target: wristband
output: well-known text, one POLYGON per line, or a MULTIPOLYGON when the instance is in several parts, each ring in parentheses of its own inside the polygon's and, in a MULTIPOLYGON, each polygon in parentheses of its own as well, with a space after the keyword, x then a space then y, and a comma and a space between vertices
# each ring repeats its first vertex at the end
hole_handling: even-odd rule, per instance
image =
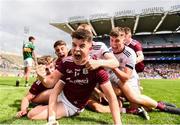
POLYGON ((56 119, 55 116, 51 116, 48 118, 48 122, 52 122, 57 120, 56 119))

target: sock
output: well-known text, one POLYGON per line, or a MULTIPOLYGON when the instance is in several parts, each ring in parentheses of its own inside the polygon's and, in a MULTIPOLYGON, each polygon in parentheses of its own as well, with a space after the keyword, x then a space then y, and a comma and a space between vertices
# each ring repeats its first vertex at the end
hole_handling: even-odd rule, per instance
POLYGON ((126 113, 133 114, 137 114, 138 113, 138 109, 136 108, 126 108, 126 113))
POLYGON ((25 84, 28 84, 28 81, 26 79, 25 84))
POLYGON ((158 102, 158 104, 156 108, 157 109, 161 110, 162 111, 165 109, 166 105, 164 103, 160 102, 158 102))

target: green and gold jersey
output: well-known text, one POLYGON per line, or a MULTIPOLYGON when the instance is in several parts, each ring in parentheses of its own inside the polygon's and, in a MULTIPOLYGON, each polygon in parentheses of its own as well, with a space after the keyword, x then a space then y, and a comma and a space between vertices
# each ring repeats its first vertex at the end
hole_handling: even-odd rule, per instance
POLYGON ((25 42, 23 45, 23 56, 24 60, 28 58, 32 58, 32 53, 35 48, 34 44, 31 42, 25 42))

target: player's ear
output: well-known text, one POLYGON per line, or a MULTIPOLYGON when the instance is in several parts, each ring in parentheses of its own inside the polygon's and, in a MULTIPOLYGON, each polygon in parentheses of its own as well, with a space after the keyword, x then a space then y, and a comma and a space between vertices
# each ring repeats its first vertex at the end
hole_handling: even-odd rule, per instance
POLYGON ((91 42, 91 44, 89 50, 92 50, 92 46, 93 46, 91 42))
POLYGON ((88 49, 91 50, 92 50, 92 46, 88 49))

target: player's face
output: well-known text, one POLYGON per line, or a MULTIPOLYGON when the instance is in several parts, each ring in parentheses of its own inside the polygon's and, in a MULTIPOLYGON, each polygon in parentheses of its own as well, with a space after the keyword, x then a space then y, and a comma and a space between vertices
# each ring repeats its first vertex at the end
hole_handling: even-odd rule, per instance
POLYGON ((131 33, 127 33, 126 35, 125 33, 125 40, 127 43, 128 44, 131 40, 131 33))
POLYGON ((118 53, 122 51, 124 48, 124 47, 125 33, 124 35, 123 33, 121 34, 117 37, 110 36, 110 45, 114 53, 118 53))
POLYGON ((55 65, 52 63, 48 65, 47 64, 45 69, 46 71, 47 76, 48 75, 52 73, 55 69, 55 65))
POLYGON ((55 49, 55 53, 58 57, 58 58, 62 59, 68 55, 68 50, 66 46, 64 45, 59 45, 54 48, 55 49))
POLYGON ((76 64, 83 64, 87 62, 89 56, 89 52, 92 46, 92 42, 85 41, 74 38, 72 44, 72 48, 71 50, 73 58, 76 64))
POLYGON ((31 42, 34 43, 35 43, 35 39, 31 39, 31 42))

